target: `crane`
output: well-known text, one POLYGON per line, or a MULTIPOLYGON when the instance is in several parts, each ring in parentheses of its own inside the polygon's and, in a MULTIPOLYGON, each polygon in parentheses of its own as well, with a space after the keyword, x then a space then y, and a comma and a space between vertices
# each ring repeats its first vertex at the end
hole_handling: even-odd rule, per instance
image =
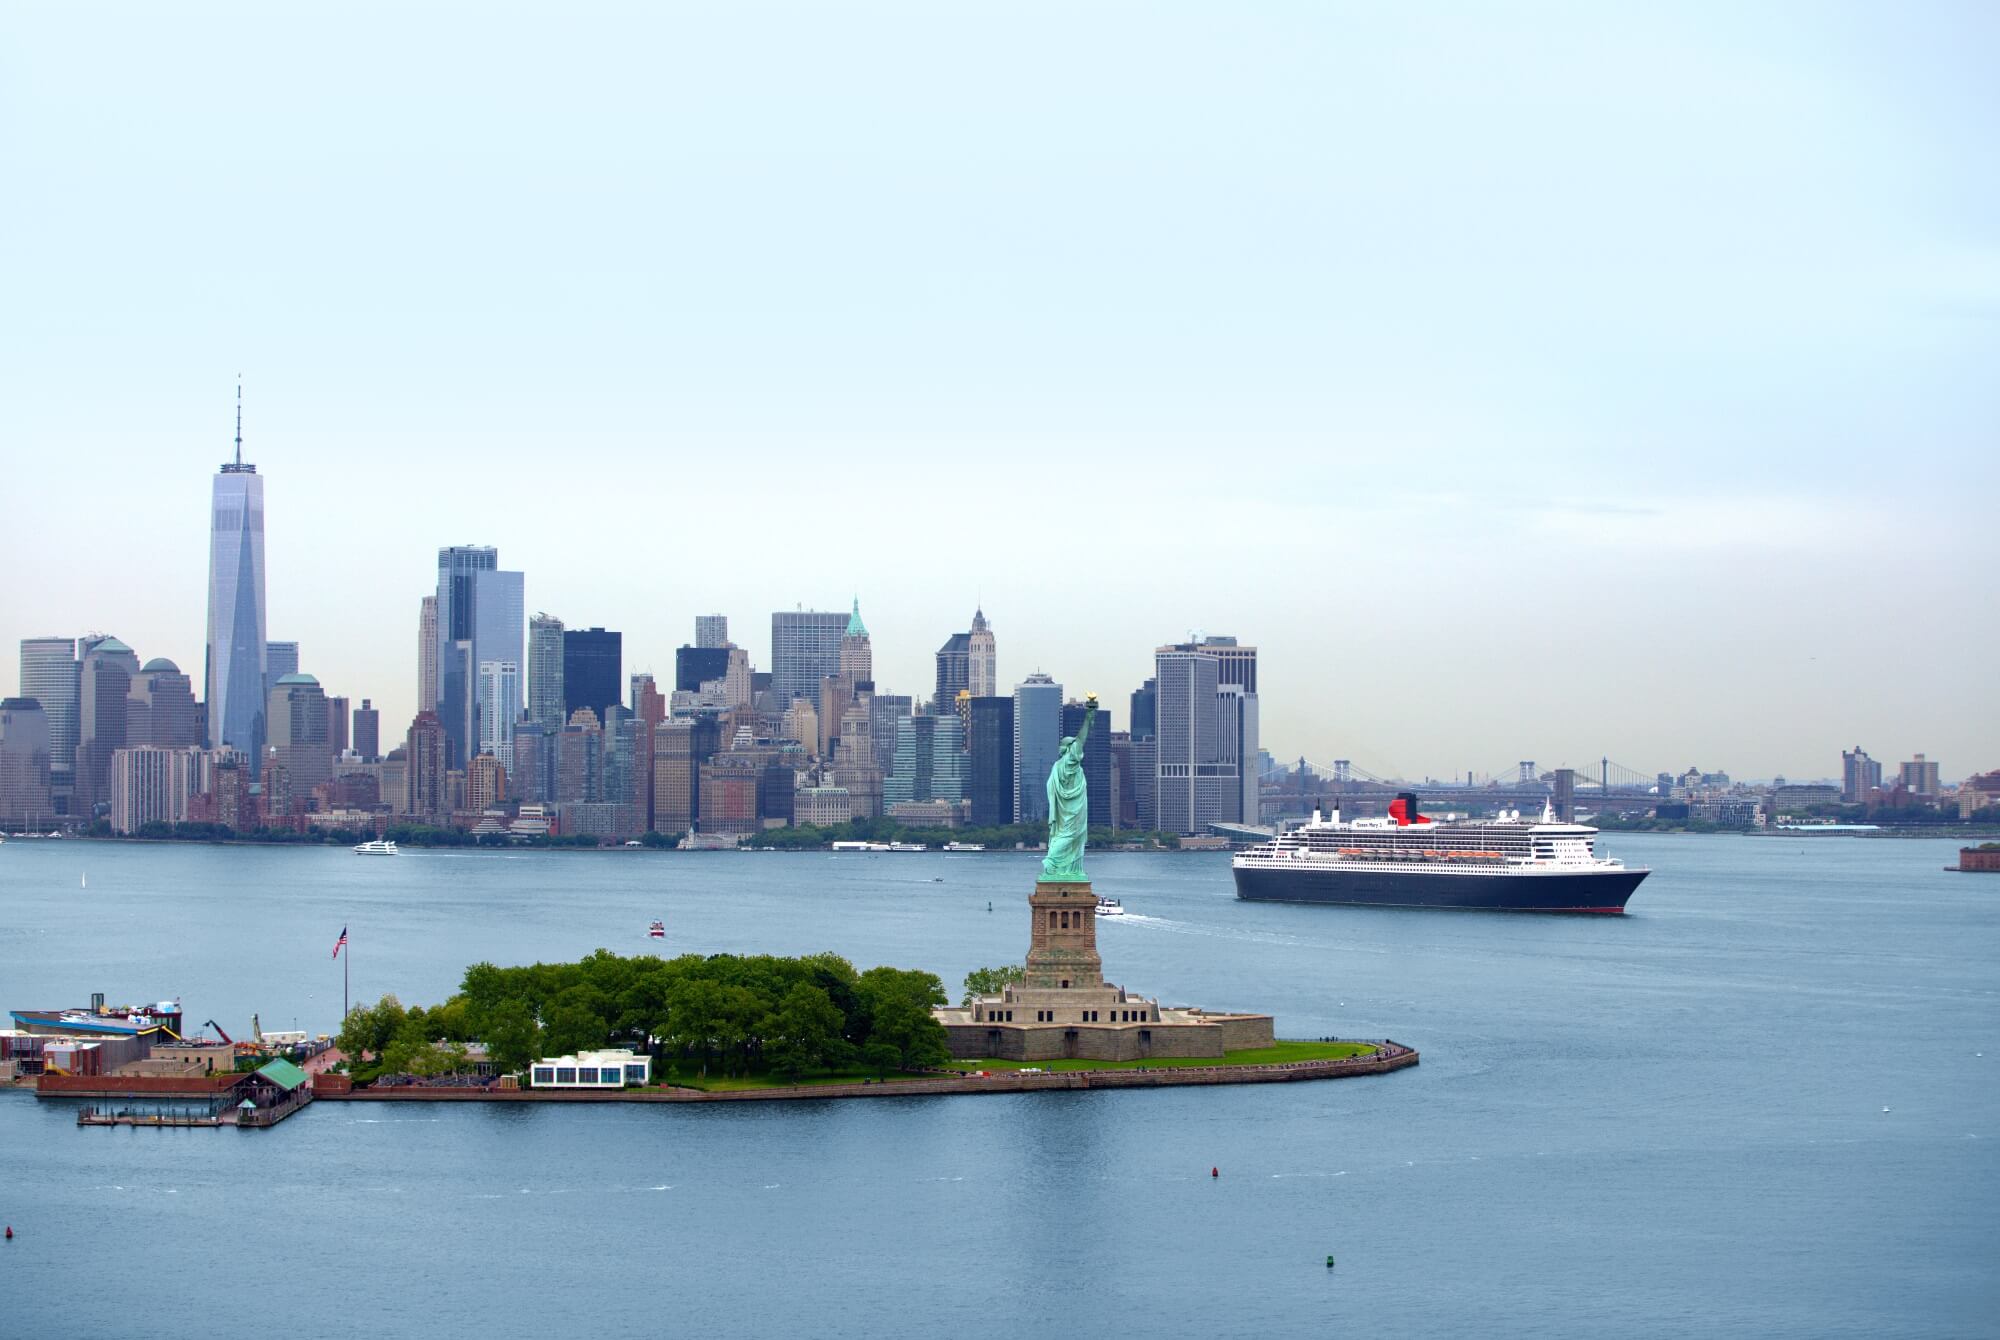
POLYGON ((225 1045, 234 1045, 233 1039, 222 1028, 216 1021, 211 1019, 204 1022, 204 1027, 214 1029, 225 1045))

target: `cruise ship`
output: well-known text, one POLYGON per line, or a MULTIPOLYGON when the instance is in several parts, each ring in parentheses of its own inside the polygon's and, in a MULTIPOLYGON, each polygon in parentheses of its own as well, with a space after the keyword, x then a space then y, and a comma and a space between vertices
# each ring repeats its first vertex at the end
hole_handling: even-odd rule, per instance
POLYGON ((1309 822, 1237 854, 1232 863, 1238 898, 1248 900, 1492 910, 1623 914, 1628 898, 1651 871, 1595 854, 1593 826, 1558 822, 1546 806, 1540 821, 1523 821, 1518 811, 1487 821, 1441 823, 1418 813, 1416 796, 1406 792, 1391 802, 1389 817, 1342 821, 1337 810, 1329 818, 1316 811, 1309 822))

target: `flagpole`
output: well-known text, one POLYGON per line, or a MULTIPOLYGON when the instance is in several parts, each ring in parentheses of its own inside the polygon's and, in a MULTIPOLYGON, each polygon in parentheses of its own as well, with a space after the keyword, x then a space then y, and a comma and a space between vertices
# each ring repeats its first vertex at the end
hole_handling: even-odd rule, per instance
POLYGON ((350 1011, 349 1002, 349 983, 351 968, 351 942, 347 942, 342 945, 345 952, 343 959, 343 1011, 342 1020, 343 1024, 350 1011))

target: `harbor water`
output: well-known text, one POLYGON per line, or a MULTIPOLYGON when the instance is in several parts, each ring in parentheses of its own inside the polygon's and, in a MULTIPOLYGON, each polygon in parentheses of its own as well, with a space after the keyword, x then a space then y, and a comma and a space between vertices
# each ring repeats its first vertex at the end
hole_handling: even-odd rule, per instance
MULTIPOLYGON (((1280 1037, 1390 1037, 1421 1049, 1421 1067, 1385 1077, 1315 1084, 800 1103, 612 1106, 317 1104, 273 1131, 78 1129, 73 1105, 0 1093, 0 1198, 3 1335, 209 1336, 243 1318, 304 1335, 491 1336, 530 1330, 611 1336, 1290 1335, 1926 1336, 2000 1334, 2000 879, 1945 873, 1956 844, 1933 841, 1610 835, 1612 854, 1656 868, 1623 918, 1564 918, 1239 903, 1225 856, 1090 854, 1088 872, 1128 913, 1099 927, 1107 978, 1164 1001, 1275 1012, 1280 1037)), ((10 840, 0 848, 0 1008, 182 998, 191 1024, 332 1031, 343 999, 334 939, 348 929, 354 997, 435 1003, 471 964, 568 960, 601 947, 628 953, 814 952, 937 971, 954 991, 967 969, 1021 959, 1036 858, 1015 854, 407 852, 391 859, 309 850, 10 840)))

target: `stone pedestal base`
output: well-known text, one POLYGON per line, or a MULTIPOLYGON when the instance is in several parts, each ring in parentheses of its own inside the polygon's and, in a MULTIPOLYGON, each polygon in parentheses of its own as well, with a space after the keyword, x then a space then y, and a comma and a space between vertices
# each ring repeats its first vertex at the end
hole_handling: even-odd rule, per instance
POLYGON ((1096 896, 1089 882, 1038 882, 1029 900, 1031 911, 1031 943, 1026 959, 1023 986, 1033 990, 1091 990, 1103 988, 1102 966, 1095 939, 1096 896))

